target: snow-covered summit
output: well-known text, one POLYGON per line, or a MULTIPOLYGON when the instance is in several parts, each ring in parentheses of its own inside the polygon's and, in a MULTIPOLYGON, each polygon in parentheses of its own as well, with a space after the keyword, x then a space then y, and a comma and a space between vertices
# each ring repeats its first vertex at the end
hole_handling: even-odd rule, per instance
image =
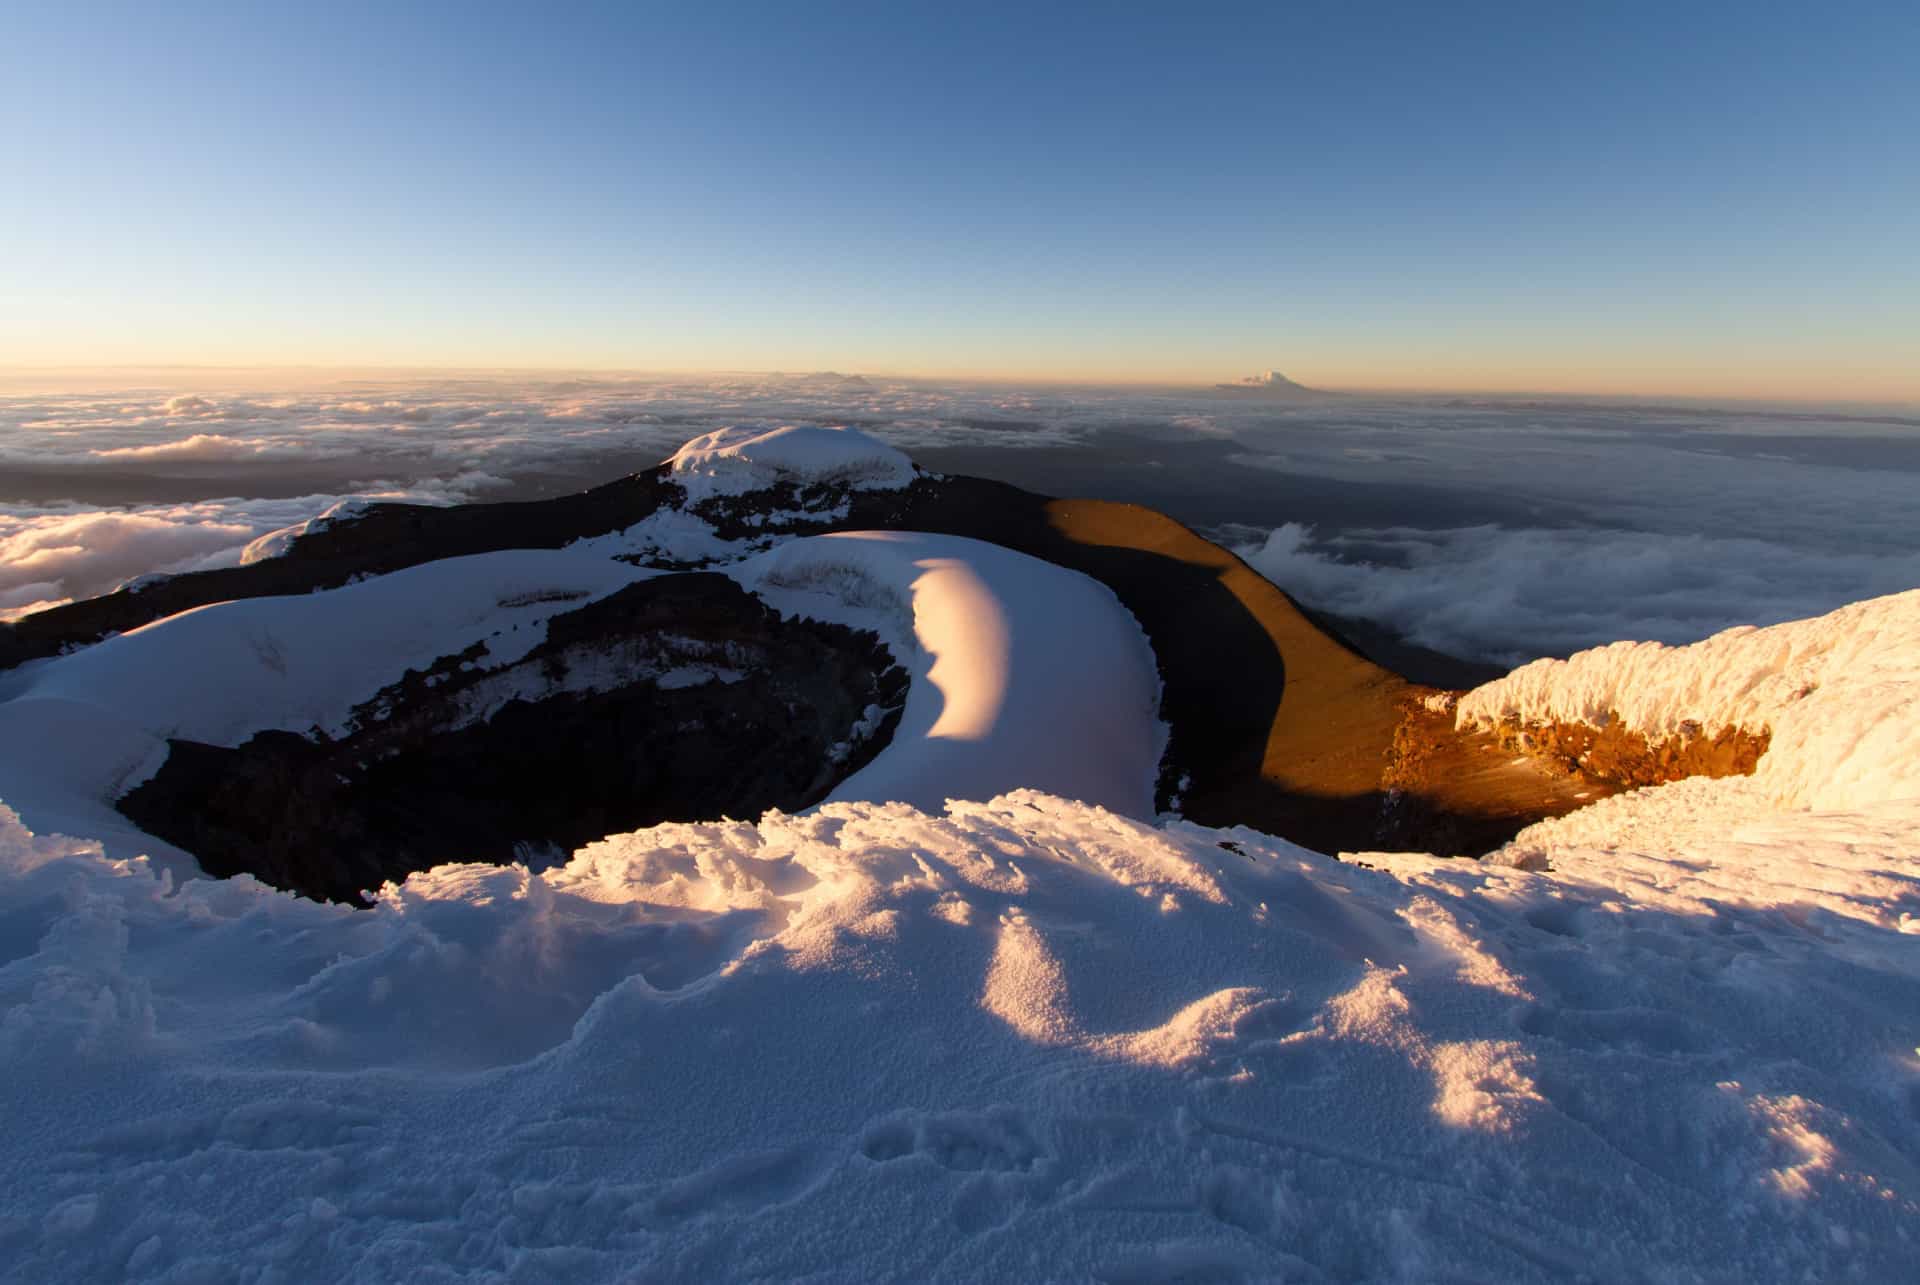
POLYGON ((686 489, 690 501, 750 493, 782 484, 842 486, 855 489, 895 489, 910 485, 916 470, 908 455, 865 433, 847 427, 794 425, 771 428, 744 425, 725 427, 690 440, 668 459, 674 479, 686 489))

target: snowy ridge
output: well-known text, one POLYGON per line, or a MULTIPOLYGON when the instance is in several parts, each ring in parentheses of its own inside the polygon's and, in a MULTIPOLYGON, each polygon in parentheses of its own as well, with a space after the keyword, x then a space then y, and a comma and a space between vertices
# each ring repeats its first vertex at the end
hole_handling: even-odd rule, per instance
POLYGON ((0 676, 0 718, 15 704, 52 698, 94 705, 155 734, 233 746, 260 729, 344 731, 351 711, 401 674, 485 639, 491 664, 515 661, 544 640, 546 619, 657 573, 599 557, 574 556, 564 551, 521 550, 442 560, 308 595, 237 600, 184 612, 77 652, 0 676))
POLYGON ((239 556, 239 564, 244 566, 282 556, 302 537, 324 531, 334 526, 351 521, 363 515, 378 500, 368 497, 350 497, 335 503, 316 516, 261 535, 244 546, 239 556))
POLYGON ((1851 811, 1920 792, 1920 589, 1856 603, 1821 617, 1764 628, 1738 627, 1686 647, 1623 642, 1578 653, 1566 661, 1539 659, 1462 697, 1455 713, 1458 726, 1491 727, 1511 718, 1524 723, 1567 722, 1604 726, 1611 716, 1652 740, 1736 728, 1773 733, 1753 782, 1777 806, 1851 811))
POLYGON ((690 503, 762 490, 785 482, 803 486, 827 484, 860 489, 894 489, 910 485, 916 472, 908 455, 863 432, 843 427, 801 426, 776 427, 731 426, 694 438, 667 459, 675 480, 686 489, 690 503))

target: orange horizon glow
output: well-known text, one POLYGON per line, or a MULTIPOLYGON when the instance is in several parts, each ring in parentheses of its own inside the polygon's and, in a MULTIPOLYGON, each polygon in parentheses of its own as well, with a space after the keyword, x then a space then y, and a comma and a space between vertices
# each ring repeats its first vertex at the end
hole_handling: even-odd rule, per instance
POLYGON ((111 391, 133 387, 206 388, 264 391, 357 380, 409 380, 442 378, 659 380, 749 378, 830 370, 888 380, 1033 386, 1133 388, 1202 393, 1270 368, 1313 390, 1359 396, 1470 396, 1637 399, 1672 398, 1704 401, 1887 405, 1920 404, 1920 377, 1903 370, 1855 369, 1844 373, 1771 365, 1764 371, 1633 366, 1557 374, 1537 367, 1506 368, 1438 364, 1388 371, 1356 365, 1294 363, 1198 370, 1189 365, 1158 370, 1109 366, 1047 367, 1036 364, 952 367, 809 360, 759 365, 710 363, 669 365, 547 362, 471 363, 329 361, 297 362, 172 361, 0 363, 0 389, 11 393, 111 391))

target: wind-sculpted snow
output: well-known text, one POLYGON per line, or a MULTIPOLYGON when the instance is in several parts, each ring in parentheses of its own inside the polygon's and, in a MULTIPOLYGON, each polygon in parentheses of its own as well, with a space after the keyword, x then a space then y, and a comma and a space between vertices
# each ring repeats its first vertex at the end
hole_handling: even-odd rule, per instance
POLYGON ((1564 876, 1406 855, 1347 865, 1251 833, 1145 823, 1026 791, 929 815, 904 805, 832 803, 810 816, 658 827, 590 844, 557 870, 449 865, 387 889, 369 912, 314 904, 240 880, 176 883, 144 861, 110 861, 87 841, 33 836, 0 809, 0 1068, 9 1087, 8 1145, 0 1151, 0 1275, 10 1279, 734 1279, 752 1277, 859 1279, 1895 1279, 1905 1272, 1920 1192, 1915 940, 1885 926, 1870 903, 1920 896, 1911 868, 1861 855, 1828 865, 1818 911, 1667 866, 1614 873, 1597 861, 1564 876))
POLYGON ((1621 642, 1577 654, 1566 661, 1538 660, 1463 696, 1455 713, 1459 725, 1491 727, 1510 719, 1525 723, 1584 723, 1602 727, 1615 718, 1652 740, 1735 728, 1772 734, 1751 784, 1778 806, 1851 811, 1885 801, 1920 795, 1920 590, 1853 604, 1825 616, 1759 629, 1739 627, 1686 647, 1670 648, 1654 642, 1621 642))
POLYGON ((1043 789, 1141 817, 1152 815, 1156 772, 1166 734, 1156 718, 1160 689, 1153 655, 1133 618, 1106 587, 1082 575, 982 541, 911 533, 857 532, 793 540, 738 565, 730 574, 784 611, 872 629, 889 639, 914 676, 906 710, 889 749, 834 790, 833 800, 905 801, 935 810, 948 798, 984 799, 1017 787, 1043 789))
MULTIPOLYGON (((36 826, 100 835, 116 856, 148 851, 190 870, 185 854, 130 829, 111 804, 158 769, 169 737, 232 748, 267 729, 338 737, 350 732, 359 707, 403 674, 480 647, 462 668, 501 669, 545 640, 547 619, 658 573, 615 559, 663 539, 667 526, 648 519, 649 535, 625 533, 556 550, 521 550, 440 560, 328 591, 214 603, 0 677, 0 785, 36 826)), ((1077 573, 978 540, 897 533, 851 533, 792 541, 728 567, 735 579, 783 611, 877 631, 912 675, 905 714, 888 747, 836 788, 833 799, 903 800, 936 809, 948 798, 985 799, 1014 788, 1039 788, 1149 817, 1165 731, 1157 718, 1159 685, 1152 653, 1137 624, 1106 587, 1077 573)), ((675 683, 617 652, 560 680, 541 678, 540 694, 606 690, 646 678, 675 683)), ((533 696, 530 675, 518 671, 472 689, 472 721, 488 718, 510 699, 533 696)), ((709 540, 701 546, 738 554, 740 548, 709 540)), ((685 681, 726 675, 707 669, 685 681)))

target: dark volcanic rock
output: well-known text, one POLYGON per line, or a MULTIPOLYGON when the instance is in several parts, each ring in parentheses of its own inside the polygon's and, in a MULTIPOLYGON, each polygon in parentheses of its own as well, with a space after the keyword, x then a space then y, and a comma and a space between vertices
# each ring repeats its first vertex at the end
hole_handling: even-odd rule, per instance
POLYGON ((766 808, 798 809, 812 804, 886 744, 898 719, 908 680, 872 635, 814 622, 785 620, 723 576, 685 573, 645 581, 550 621, 546 641, 518 662, 487 668, 483 645, 405 676, 356 711, 353 732, 337 741, 264 731, 236 749, 175 740, 159 774, 121 800, 120 809, 144 829, 195 854, 210 875, 253 874, 270 884, 327 900, 354 901, 387 880, 451 861, 505 862, 563 853, 599 837, 669 820, 759 816, 766 808))

